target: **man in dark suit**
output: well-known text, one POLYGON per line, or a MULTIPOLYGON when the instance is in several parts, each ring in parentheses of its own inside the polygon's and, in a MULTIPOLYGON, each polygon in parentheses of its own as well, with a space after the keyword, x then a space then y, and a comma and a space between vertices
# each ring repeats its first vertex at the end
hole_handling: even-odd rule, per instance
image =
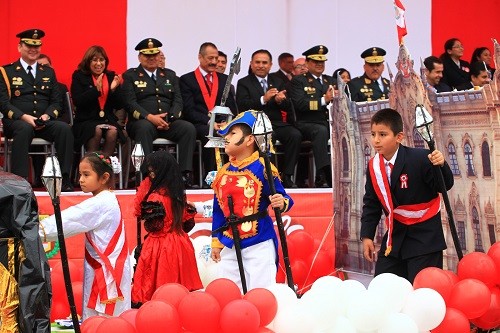
POLYGON ((279 67, 278 71, 277 71, 271 74, 281 79, 285 84, 286 84, 291 81, 291 80, 293 76, 294 62, 294 58, 292 54, 286 52, 279 55, 278 60, 279 67))
POLYGON ((421 269, 432 266, 443 268, 443 251, 446 247, 441 220, 440 208, 441 204, 439 194, 442 190, 437 177, 443 177, 447 191, 453 186, 454 180, 452 172, 442 153, 436 150, 432 152, 426 149, 412 148, 401 145, 404 136, 402 116, 394 109, 382 109, 373 115, 371 120, 372 144, 377 153, 368 164, 361 222, 360 237, 363 243, 364 258, 371 262, 375 260, 373 240, 383 211, 395 218, 384 221, 390 227, 384 236, 379 253, 375 269, 375 275, 383 273, 392 273, 405 278, 412 282, 421 269))
POLYGON ((153 150, 152 142, 159 137, 176 142, 179 147, 179 165, 182 171, 185 188, 196 188, 192 183, 192 176, 193 156, 196 140, 196 132, 194 126, 190 123, 181 119, 183 104, 177 77, 174 71, 159 67, 159 48, 163 43, 153 38, 147 38, 140 42, 135 48, 139 53, 138 57, 140 64, 137 68, 132 68, 123 73, 123 84, 122 89, 129 119, 126 129, 133 140, 142 144, 145 154, 150 154, 153 150))
MULTIPOLYGON (((219 55, 217 47, 213 43, 205 42, 200 47, 198 56, 199 64, 197 69, 181 76, 180 81, 180 86, 184 108, 184 119, 192 123, 196 129, 196 133, 197 139, 201 140, 203 147, 207 143, 209 131, 210 112, 216 105, 220 105, 223 92, 228 76, 222 73, 216 72, 217 63, 219 55)), ((204 148, 202 150, 205 173, 216 169, 214 148, 204 148)), ((237 112, 234 95, 230 92, 226 101, 225 106, 229 108, 235 116, 237 112)), ((213 131, 220 129, 221 123, 217 122, 213 131)))
POLYGON ((430 56, 425 58, 424 62, 425 70, 425 75, 427 83, 434 89, 434 91, 438 93, 443 92, 448 92, 452 90, 446 83, 442 81, 443 75, 443 65, 442 61, 438 58, 434 56, 430 56))
POLYGON ((348 87, 352 101, 358 102, 369 101, 373 101, 381 99, 388 99, 389 89, 390 83, 388 79, 381 77, 384 70, 384 57, 386 53, 384 49, 377 47, 371 47, 363 52, 361 55, 365 62, 364 67, 364 74, 351 80, 348 84, 348 87))
POLYGON ((304 139, 311 141, 316 167, 316 172, 315 187, 332 187, 331 164, 328 147, 328 141, 330 137, 329 130, 327 105, 333 100, 333 81, 332 77, 323 74, 327 58, 328 48, 322 45, 318 45, 311 48, 303 53, 306 58, 307 73, 300 75, 294 76, 291 82, 291 89, 290 93, 296 114, 296 126, 300 131, 304 139))
POLYGON ((287 99, 284 82, 276 76, 268 75, 272 65, 272 56, 268 50, 257 50, 252 55, 250 66, 252 73, 238 81, 236 99, 237 105, 239 110, 247 110, 251 109, 255 110, 264 111, 271 121, 273 128, 273 140, 279 140, 284 148, 284 165, 280 170, 282 173, 282 182, 285 187, 290 188, 297 187, 294 183, 292 179, 300 150, 300 145, 302 140, 302 136, 299 130, 289 123, 284 121, 283 112, 288 120, 291 112, 291 102, 287 99))
POLYGON ((37 63, 42 43, 45 33, 39 29, 30 29, 16 35, 20 40, 18 49, 22 57, 17 61, 0 69, 3 77, 0 81, 0 109, 4 116, 3 122, 6 138, 13 138, 12 147, 12 172, 24 178, 28 178, 29 166, 28 153, 32 139, 36 137, 54 142, 63 178, 62 191, 73 191, 70 180, 70 176, 73 158, 73 136, 70 126, 66 123, 55 120, 62 115, 61 108, 61 94, 54 70, 51 68, 37 63))

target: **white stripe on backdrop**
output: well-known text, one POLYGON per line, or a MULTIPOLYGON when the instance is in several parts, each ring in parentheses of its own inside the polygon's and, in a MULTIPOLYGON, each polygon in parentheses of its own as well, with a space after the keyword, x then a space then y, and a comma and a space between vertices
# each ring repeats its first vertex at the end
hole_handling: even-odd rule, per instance
MULTIPOLYGON (((278 67, 277 56, 283 52, 289 52, 298 57, 307 49, 315 45, 325 44, 330 50, 325 73, 331 75, 337 67, 346 67, 353 77, 361 75, 363 62, 359 55, 365 49, 372 46, 383 47, 389 53, 386 57, 387 63, 395 73, 395 62, 397 58, 398 48, 395 14, 392 0, 353 0, 349 1, 337 0, 217 0, 210 1, 196 0, 129 0, 127 12, 127 63, 129 68, 138 66, 137 53, 133 48, 143 38, 154 37, 162 41, 168 67, 176 71, 179 76, 194 69, 198 64, 197 56, 199 45, 206 41, 214 42, 218 48, 228 54, 229 60, 237 45, 242 48, 242 70, 239 77, 245 77, 252 52, 258 49, 268 49, 272 54, 274 59, 272 71, 276 71, 278 67)), ((405 44, 409 49, 416 64, 416 68, 420 68, 420 57, 424 58, 431 54, 431 0, 407 0, 402 2, 406 8, 406 20, 408 28, 405 44)), ((383 76, 388 77, 387 71, 383 76)))

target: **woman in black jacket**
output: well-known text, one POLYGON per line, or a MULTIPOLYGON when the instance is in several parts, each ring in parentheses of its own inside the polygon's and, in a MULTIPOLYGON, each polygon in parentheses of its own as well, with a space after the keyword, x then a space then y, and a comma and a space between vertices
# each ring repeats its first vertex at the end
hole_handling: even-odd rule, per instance
POLYGON ((72 76, 71 91, 73 102, 75 106, 75 116, 73 128, 76 148, 84 144, 87 151, 93 151, 102 150, 105 155, 113 155, 117 141, 124 142, 125 138, 122 127, 118 123, 114 111, 123 107, 121 100, 119 91, 121 78, 112 71, 108 71, 109 59, 103 47, 99 46, 91 46, 85 53, 77 69, 72 76), (104 144, 101 150, 101 142, 104 144))

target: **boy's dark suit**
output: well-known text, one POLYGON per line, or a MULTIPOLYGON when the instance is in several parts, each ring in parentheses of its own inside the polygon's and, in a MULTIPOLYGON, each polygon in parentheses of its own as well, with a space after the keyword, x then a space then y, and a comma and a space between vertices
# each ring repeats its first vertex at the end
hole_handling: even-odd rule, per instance
MULTIPOLYGON (((437 167, 433 166, 428 158, 429 150, 408 147, 400 145, 391 175, 391 191, 394 208, 401 205, 412 205, 429 202, 438 195, 440 189, 438 181, 437 167), (406 185, 402 183, 402 179, 406 181, 406 185)), ((426 221, 412 225, 405 225, 395 220, 392 235, 392 250, 388 257, 404 260, 441 251, 447 248, 441 222, 441 214, 437 214, 426 221)), ((377 227, 381 219, 382 206, 375 192, 369 170, 367 176, 361 221, 361 228, 360 237, 374 239, 377 227)), ((441 169, 447 190, 453 186, 454 180, 452 172, 446 162, 441 169)), ((383 258, 386 248, 387 232, 383 239, 378 257, 383 258)), ((384 267, 376 267, 376 274, 389 271, 384 267)), ((379 260, 376 265, 379 266, 379 260)))
MULTIPOLYGON (((271 121, 273 128, 273 139, 278 140, 283 144, 284 152, 284 167, 279 169, 286 175, 293 175, 300 150, 300 145, 302 141, 302 136, 299 130, 289 123, 283 121, 282 111, 287 112, 287 119, 291 118, 291 102, 286 98, 280 105, 272 98, 263 106, 261 102, 261 98, 265 93, 261 84, 258 79, 253 73, 238 81, 237 88, 236 100, 239 110, 255 110, 264 111, 271 121)), ((267 78, 268 89, 275 88, 279 91, 285 90, 285 85, 282 80, 272 75, 268 75, 267 78)))

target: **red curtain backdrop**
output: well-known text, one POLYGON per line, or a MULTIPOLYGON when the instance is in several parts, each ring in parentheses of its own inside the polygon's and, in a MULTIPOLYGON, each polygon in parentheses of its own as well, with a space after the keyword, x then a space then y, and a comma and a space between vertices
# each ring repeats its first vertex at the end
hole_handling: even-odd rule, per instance
POLYGON ((471 2, 458 1, 454 0, 432 0, 432 45, 433 55, 438 56, 444 52, 444 45, 445 41, 451 38, 456 38, 460 39, 464 46, 464 53, 463 60, 470 61, 473 52, 475 48, 485 46, 493 52, 493 48, 491 38, 495 38, 500 41, 500 26, 497 17, 500 12, 500 0, 487 0, 471 2))
POLYGON ((0 10, 0 21, 2 25, 0 32, 0 42, 2 46, 0 54, 0 66, 10 63, 20 58, 17 49, 18 39, 14 36, 21 31, 33 28, 39 28, 45 31, 46 36, 43 40, 41 52, 48 55, 51 59, 59 81, 63 82, 69 86, 72 73, 77 67, 87 48, 93 45, 100 45, 104 47, 110 60, 109 69, 121 73, 126 70, 126 28, 127 0, 100 1, 96 0, 80 1, 55 0, 45 1, 26 0, 22 2, 11 0, 2 0, 2 10, 0 10))

